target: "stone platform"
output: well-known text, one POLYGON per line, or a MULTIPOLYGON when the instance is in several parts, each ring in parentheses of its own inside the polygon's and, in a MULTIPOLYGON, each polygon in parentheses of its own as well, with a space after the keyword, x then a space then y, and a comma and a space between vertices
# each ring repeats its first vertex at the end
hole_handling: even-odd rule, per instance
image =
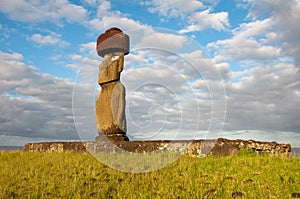
POLYGON ((263 142, 251 140, 230 140, 222 138, 214 140, 177 140, 171 141, 166 140, 144 141, 117 141, 113 143, 109 141, 96 141, 74 142, 52 142, 30 143, 24 144, 24 151, 33 152, 35 151, 40 152, 47 152, 51 151, 56 152, 70 151, 77 152, 94 152, 92 153, 107 152, 113 153, 126 151, 133 153, 140 153, 159 152, 170 151, 182 153, 195 156, 202 156, 209 155, 218 156, 235 155, 242 149, 249 148, 260 154, 265 153, 270 155, 290 157, 291 145, 289 144, 281 144, 274 142, 263 142))

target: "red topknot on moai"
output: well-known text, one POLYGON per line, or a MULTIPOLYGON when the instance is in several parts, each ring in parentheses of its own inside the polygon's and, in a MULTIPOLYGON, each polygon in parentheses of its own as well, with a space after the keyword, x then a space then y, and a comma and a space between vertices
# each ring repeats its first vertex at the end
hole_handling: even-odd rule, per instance
POLYGON ((120 75, 123 69, 124 65, 124 55, 127 55, 129 52, 129 36, 125 34, 119 29, 114 27, 114 28, 109 29, 104 33, 99 36, 97 40, 97 47, 96 47, 98 55, 104 58, 102 62, 99 66, 98 83, 101 87, 101 91, 96 102, 96 122, 97 128, 99 135, 95 140, 101 140, 102 136, 106 135, 109 140, 114 141, 128 141, 126 134, 125 100, 125 88, 120 81, 120 75))

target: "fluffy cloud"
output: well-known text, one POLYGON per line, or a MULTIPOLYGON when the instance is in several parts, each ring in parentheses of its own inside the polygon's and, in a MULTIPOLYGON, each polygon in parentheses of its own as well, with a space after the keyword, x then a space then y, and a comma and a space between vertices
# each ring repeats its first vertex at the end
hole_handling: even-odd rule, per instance
POLYGON ((203 11, 197 12, 188 17, 190 25, 186 28, 180 31, 180 33, 185 33, 189 32, 200 31, 207 28, 212 28, 220 31, 225 29, 230 26, 229 25, 228 13, 226 12, 211 13, 211 9, 208 9, 203 11))
POLYGON ((97 16, 101 18, 102 17, 105 15, 113 15, 110 12, 111 7, 111 3, 109 1, 103 0, 99 2, 98 1, 97 16))
MULTIPOLYGON (((180 17, 180 18, 185 20, 185 23, 188 22, 188 26, 180 31, 180 33, 186 33, 191 32, 200 31, 204 29, 211 28, 218 30, 225 30, 229 25, 228 12, 222 12, 212 13, 212 8, 204 4, 200 1, 194 0, 190 1, 186 1, 182 0, 173 2, 170 5, 170 2, 165 0, 163 1, 153 0, 145 3, 145 5, 149 6, 148 10, 152 13, 159 13, 159 15, 166 18, 170 18, 174 17, 176 18, 180 17)), ((215 2, 202 1, 207 4, 211 3, 215 4, 215 2)))
POLYGON ((196 10, 204 8, 204 6, 202 2, 195 0, 186 1, 184 0, 178 0, 171 3, 167 0, 153 0, 145 3, 147 4, 145 5, 150 5, 150 7, 148 10, 152 13, 158 13, 162 16, 167 17, 184 17, 192 12, 196 11, 196 10))
POLYGON ((103 0, 99 0, 101 1, 97 1, 97 10, 96 17, 90 19, 85 21, 84 23, 86 27, 93 30, 93 31, 97 31, 102 32, 111 27, 117 27, 123 29, 121 30, 126 30, 142 28, 146 27, 138 21, 129 18, 124 14, 118 11, 112 11, 111 8, 111 4, 109 1, 103 0))
POLYGON ((85 43, 80 45, 80 49, 79 51, 83 53, 88 53, 95 52, 96 46, 96 42, 88 42, 90 43, 85 43))
POLYGON ((257 18, 270 18, 273 23, 273 30, 274 34, 270 35, 273 39, 273 42, 282 42, 282 53, 289 56, 293 57, 297 66, 300 67, 300 42, 299 38, 300 32, 300 27, 297 25, 300 19, 300 1, 296 0, 285 1, 281 0, 272 1, 268 0, 257 0, 249 1, 247 0, 248 6, 250 6, 250 11, 248 17, 256 19, 257 18))
MULTIPOLYGON (((41 0, 28 2, 23 0, 21 1, 15 2, 7 0, 0 0, 1 5, 0 11, 6 14, 10 19, 23 22, 51 22, 56 23, 60 25, 61 20, 65 20, 71 23, 76 22, 82 24, 88 28, 98 31, 103 31, 109 27, 113 26, 117 26, 123 29, 131 29, 140 28, 143 26, 138 22, 124 16, 118 11, 114 12, 110 10, 111 6, 110 2, 105 0, 97 1, 85 1, 83 2, 89 6, 97 7, 97 12, 96 17, 89 17, 89 12, 82 6, 71 3, 67 0, 57 0, 45 3, 45 2, 41 0)), ((42 38, 35 38, 39 40, 42 38)))
POLYGON ((215 57, 216 61, 233 60, 237 60, 252 59, 257 60, 273 58, 277 57, 281 55, 281 49, 275 45, 271 43, 271 34, 270 30, 274 22, 270 19, 266 19, 261 21, 259 20, 252 22, 242 24, 237 28, 233 30, 233 37, 229 39, 224 40, 220 40, 208 44, 208 48, 213 48, 218 50, 215 57))
POLYGON ((175 52, 175 53, 180 49, 188 42, 187 38, 183 36, 169 30, 160 29, 148 28, 143 28, 143 29, 128 31, 128 33, 131 39, 133 44, 132 48, 137 49, 150 48, 158 50, 175 52))
MULTIPOLYGON (((292 64, 279 63, 265 67, 261 65, 239 72, 227 72, 229 76, 241 77, 238 81, 229 80, 224 82, 226 102, 226 119, 220 122, 224 124, 224 132, 216 137, 220 136, 234 139, 238 138, 268 140, 275 140, 279 142, 285 142, 292 143, 298 147, 297 138, 299 141, 299 108, 300 97, 299 93, 300 87, 299 77, 300 73, 299 69, 292 64), (293 138, 284 137, 288 132, 293 132, 293 138), (245 130, 250 130, 252 133, 245 133, 245 130), (243 133, 235 134, 240 131, 243 133)), ((212 121, 207 117, 215 114, 219 114, 217 118, 222 119, 221 114, 218 112, 222 110, 222 82, 199 79, 193 82, 193 89, 198 95, 200 111, 200 127, 204 127, 203 123, 208 123, 212 121)), ((212 127, 218 127, 219 123, 215 120, 212 127)), ((192 111, 191 114, 195 115, 197 111, 192 111)), ((211 137, 210 133, 205 136, 211 137)))
POLYGON ((145 26, 140 23, 139 22, 129 18, 120 16, 104 16, 100 18, 95 18, 88 21, 86 26, 96 31, 102 32, 111 27, 115 27, 114 26, 121 28, 122 30, 126 30, 142 28, 145 27, 145 26))
POLYGON ((69 45, 69 43, 61 39, 61 35, 52 33, 53 34, 42 36, 44 35, 38 34, 34 34, 28 39, 38 44, 43 45, 51 45, 59 47, 64 47, 68 45, 69 45))
POLYGON ((51 1, 46 3, 42 0, 34 1, 28 1, 30 2, 24 0, 16 1, 5 0, 1 0, 0 3, 1 4, 0 11, 8 15, 8 17, 14 20, 25 22, 43 22, 47 21, 58 22, 61 18, 71 22, 81 22, 86 19, 87 15, 87 11, 81 6, 69 3, 67 0, 59 0, 51 1))
POLYGON ((78 138, 74 127, 71 107, 72 97, 71 98, 73 83, 45 74, 39 73, 34 67, 25 65, 22 60, 23 56, 17 53, 5 53, 0 50, 0 67, 2 72, 0 81, 1 101, 0 99, 1 109, 0 126, 2 135, 28 137, 35 137, 57 139, 74 139, 78 138))
POLYGON ((227 111, 226 124, 225 128, 230 130, 235 129, 252 129, 270 131, 284 131, 299 132, 300 127, 299 122, 299 107, 300 96, 298 92, 300 88, 299 78, 300 72, 294 65, 278 64, 266 67, 255 67, 246 71, 247 76, 240 81, 235 83, 231 82, 226 83, 227 101, 227 111))

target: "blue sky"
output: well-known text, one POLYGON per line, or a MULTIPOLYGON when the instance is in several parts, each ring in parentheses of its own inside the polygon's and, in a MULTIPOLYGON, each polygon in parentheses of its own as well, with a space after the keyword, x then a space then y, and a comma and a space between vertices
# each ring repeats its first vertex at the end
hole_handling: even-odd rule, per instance
POLYGON ((131 53, 125 57, 125 66, 121 80, 126 88, 126 107, 128 130, 127 134, 132 139, 196 139, 221 137, 286 142, 300 148, 300 69, 300 28, 297 24, 300 19, 300 0, 237 0, 233 1, 209 0, 178 0, 170 1, 164 0, 126 1, 86 0, 74 1, 60 0, 50 1, 0 0, 0 71, 1 114, 0 119, 0 145, 21 145, 27 142, 62 140, 91 139, 97 135, 94 119, 94 101, 100 89, 96 84, 98 66, 102 59, 95 54, 95 42, 99 34, 112 27, 118 27, 131 37, 131 53))

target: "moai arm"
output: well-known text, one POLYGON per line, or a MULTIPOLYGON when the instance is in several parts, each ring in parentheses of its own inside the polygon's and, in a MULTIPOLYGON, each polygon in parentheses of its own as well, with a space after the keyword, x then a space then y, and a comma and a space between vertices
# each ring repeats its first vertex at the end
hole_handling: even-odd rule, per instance
POLYGON ((104 57, 103 61, 102 62, 99 66, 98 80, 98 84, 100 85, 106 82, 107 81, 106 78, 107 80, 107 75, 105 75, 105 73, 110 64, 111 64, 112 54, 106 54, 104 57))
POLYGON ((103 62, 99 65, 98 84, 101 85, 105 83, 106 83, 118 80, 120 79, 120 75, 124 67, 124 55, 121 53, 116 60, 112 60, 114 56, 114 54, 111 54, 105 55, 103 62))

